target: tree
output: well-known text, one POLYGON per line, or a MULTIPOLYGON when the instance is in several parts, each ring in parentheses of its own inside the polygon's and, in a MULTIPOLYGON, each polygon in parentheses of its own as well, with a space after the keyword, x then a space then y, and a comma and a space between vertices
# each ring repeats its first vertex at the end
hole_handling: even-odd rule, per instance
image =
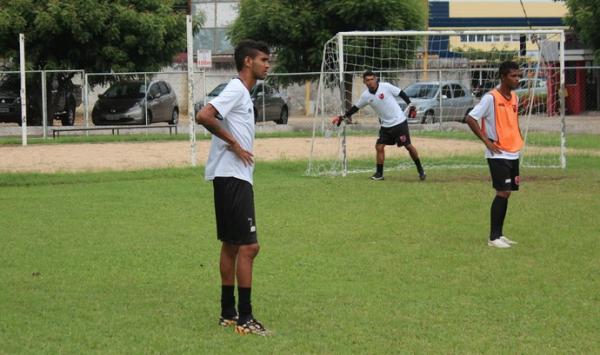
POLYGON ((303 72, 320 71, 323 47, 324 43, 337 33, 342 31, 409 30, 423 29, 423 14, 425 13, 422 0, 330 0, 326 1, 318 0, 240 0, 239 16, 230 28, 229 35, 234 44, 245 38, 251 38, 265 41, 276 49, 277 61, 276 72, 303 72))
POLYGON ((572 27, 577 32, 578 36, 584 44, 594 49, 595 59, 596 63, 600 63, 600 21, 597 20, 600 18, 600 0, 566 0, 566 3, 569 13, 566 19, 566 23, 572 27))
POLYGON ((119 72, 156 71, 171 63, 175 54, 186 50, 186 38, 185 12, 172 8, 176 0, 140 0, 130 1, 118 0, 114 1, 102 0, 0 0, 0 53, 6 58, 18 58, 18 33, 26 33, 26 60, 29 68, 39 70, 62 69, 83 69, 89 72, 119 72))

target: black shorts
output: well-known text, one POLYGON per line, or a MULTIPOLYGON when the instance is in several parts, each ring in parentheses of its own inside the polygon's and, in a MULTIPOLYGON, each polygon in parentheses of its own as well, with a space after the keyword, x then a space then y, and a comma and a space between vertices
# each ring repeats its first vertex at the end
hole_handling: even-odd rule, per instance
POLYGON ((492 184, 495 190, 500 191, 515 191, 519 190, 520 181, 519 168, 519 159, 514 160, 504 159, 491 159, 487 158, 488 163, 492 179, 492 184))
POLYGON ((255 215, 253 191, 253 187, 249 182, 232 177, 216 177, 213 181, 215 210, 217 229, 217 238, 224 242, 237 245, 257 244, 257 239, 255 215))
POLYGON ((389 127, 381 127, 379 133, 377 144, 392 145, 397 145, 398 147, 405 146, 411 144, 409 132, 408 123, 406 119, 405 121, 395 126, 389 127))

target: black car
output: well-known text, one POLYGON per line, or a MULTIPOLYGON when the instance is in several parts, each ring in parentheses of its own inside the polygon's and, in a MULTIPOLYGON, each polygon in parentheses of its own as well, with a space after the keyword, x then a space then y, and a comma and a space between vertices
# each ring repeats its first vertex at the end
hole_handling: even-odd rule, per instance
MULTIPOLYGON (((47 82, 47 125, 53 125, 54 120, 60 120, 63 126, 73 126, 75 119, 75 110, 81 103, 81 86, 73 84, 71 80, 72 75, 55 73, 49 75, 47 82)), ((2 74, 0 77, 0 122, 11 122, 21 124, 20 76, 17 74, 2 74)), ((29 78, 26 82, 27 106, 27 125, 36 126, 42 125, 43 115, 41 85, 41 80, 38 75, 34 78, 29 78)))
MULTIPOLYGON (((261 82, 254 86, 250 93, 254 106, 254 112, 255 122, 268 121, 273 121, 279 124, 287 124, 288 120, 288 106, 285 97, 274 88, 261 82)), ((214 98, 218 96, 227 85, 227 83, 221 83, 216 87, 206 96, 205 100, 207 103, 214 98)), ((195 105, 195 114, 197 114, 204 105, 204 102, 197 102, 195 105)))
POLYGON ((170 124, 178 124, 179 110, 176 94, 168 82, 160 80, 150 82, 147 89, 144 81, 120 81, 112 84, 103 94, 99 95, 92 111, 92 120, 95 125, 144 124, 150 124, 156 122, 167 122, 170 124))

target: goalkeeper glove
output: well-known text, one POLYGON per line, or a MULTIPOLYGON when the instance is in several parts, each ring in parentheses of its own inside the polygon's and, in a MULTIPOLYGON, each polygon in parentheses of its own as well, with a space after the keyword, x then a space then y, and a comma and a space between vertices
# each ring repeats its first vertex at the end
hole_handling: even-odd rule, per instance
POLYGON ((408 105, 404 112, 407 118, 411 118, 412 119, 416 118, 416 114, 417 114, 416 108, 414 105, 410 104, 411 105, 408 105))
POLYGON ((339 115, 333 118, 331 122, 337 126, 339 127, 341 125, 342 121, 345 121, 347 123, 351 123, 351 119, 352 118, 339 115))

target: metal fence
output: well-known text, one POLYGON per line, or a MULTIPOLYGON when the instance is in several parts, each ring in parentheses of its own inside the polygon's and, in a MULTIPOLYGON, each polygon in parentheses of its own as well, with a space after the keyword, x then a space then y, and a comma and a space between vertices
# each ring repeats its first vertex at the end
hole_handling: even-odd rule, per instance
MULTIPOLYGON (((27 102, 28 135, 46 137, 53 126, 93 127, 97 125, 116 124, 161 125, 177 123, 185 127, 188 123, 188 94, 187 71, 169 71, 150 73, 85 73, 80 70, 64 71, 30 71, 26 72, 27 102)), ((252 95, 256 109, 256 122, 289 124, 314 115, 318 92, 319 73, 273 74, 253 90, 252 95)), ((422 71, 404 71, 399 74, 380 73, 381 78, 403 88, 413 83, 428 81, 456 82, 462 84, 468 93, 468 99, 476 104, 482 92, 495 84, 492 78, 496 69, 477 68, 465 70, 433 70, 424 75, 422 71)), ((574 115, 600 116, 600 67, 567 67, 565 68, 566 84, 566 99, 565 106, 567 117, 574 115)), ((19 72, 0 72, 0 135, 19 135, 18 127, 20 123, 19 72)), ((233 72, 200 72, 194 72, 193 103, 194 113, 218 92, 218 87, 237 75, 233 72)), ((325 89, 322 93, 322 111, 331 115, 339 114, 342 109, 335 99, 340 97, 336 89, 325 89)), ((552 115, 555 105, 547 97, 548 91, 557 89, 550 85, 546 85, 546 106, 541 101, 538 113, 552 115)), ((444 98, 438 98, 439 113, 435 119, 439 122, 453 120, 448 115, 451 110, 444 107, 444 98)), ((357 75, 353 78, 352 101, 356 101, 364 88, 361 77, 357 75)), ((367 107, 357 117, 364 120, 377 119, 367 107)))

